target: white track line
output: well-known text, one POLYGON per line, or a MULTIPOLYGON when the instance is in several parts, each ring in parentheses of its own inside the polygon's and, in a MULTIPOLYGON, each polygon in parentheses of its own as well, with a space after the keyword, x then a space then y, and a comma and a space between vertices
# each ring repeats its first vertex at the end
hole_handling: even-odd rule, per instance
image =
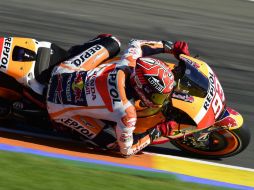
POLYGON ((144 152, 145 154, 161 156, 161 157, 165 157, 173 159, 188 161, 190 162, 201 163, 209 165, 217 166, 222 167, 235 169, 247 171, 254 172, 254 169, 250 168, 243 167, 230 165, 217 163, 206 161, 196 159, 181 157, 177 156, 165 155, 153 153, 148 152, 144 152))

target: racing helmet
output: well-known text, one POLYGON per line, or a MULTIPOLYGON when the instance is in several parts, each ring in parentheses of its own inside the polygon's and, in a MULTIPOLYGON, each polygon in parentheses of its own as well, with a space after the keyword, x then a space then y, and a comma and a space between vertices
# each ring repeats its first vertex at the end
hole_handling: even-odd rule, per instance
POLYGON ((159 60, 154 58, 150 58, 146 57, 147 58, 141 58, 137 59, 136 66, 133 73, 132 73, 130 77, 131 85, 135 92, 145 106, 150 107, 158 107, 162 105, 165 100, 169 97, 171 91, 172 91, 174 84, 174 78, 173 74, 169 68, 170 67, 167 67, 165 63, 159 60))

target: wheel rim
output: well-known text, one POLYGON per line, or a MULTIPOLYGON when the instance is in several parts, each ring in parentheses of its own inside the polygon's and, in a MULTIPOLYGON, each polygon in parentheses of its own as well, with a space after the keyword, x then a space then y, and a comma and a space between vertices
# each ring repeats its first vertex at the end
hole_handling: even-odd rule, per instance
POLYGON ((175 142, 177 146, 181 149, 186 151, 192 153, 199 155, 218 156, 227 155, 232 153, 236 151, 240 147, 240 143, 236 135, 230 131, 226 130, 221 130, 223 131, 217 131, 212 133, 214 134, 211 134, 211 137, 209 145, 209 149, 205 150, 197 147, 188 146, 188 145, 182 143, 182 141, 177 141, 175 142))

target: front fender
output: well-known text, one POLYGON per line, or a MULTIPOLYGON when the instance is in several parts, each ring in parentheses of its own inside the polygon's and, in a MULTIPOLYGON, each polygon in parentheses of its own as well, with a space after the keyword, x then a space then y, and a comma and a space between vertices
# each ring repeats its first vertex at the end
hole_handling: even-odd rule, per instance
POLYGON ((233 109, 229 107, 226 107, 226 110, 222 116, 219 120, 215 122, 215 126, 223 126, 228 127, 229 130, 235 130, 241 128, 243 125, 243 118, 241 114, 233 109))

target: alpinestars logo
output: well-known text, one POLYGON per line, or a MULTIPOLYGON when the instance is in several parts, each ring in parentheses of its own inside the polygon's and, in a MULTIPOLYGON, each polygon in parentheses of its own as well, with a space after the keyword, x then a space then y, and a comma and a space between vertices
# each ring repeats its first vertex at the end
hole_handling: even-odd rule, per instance
POLYGON ((148 80, 153 87, 160 92, 162 92, 165 87, 166 86, 161 85, 159 80, 154 77, 149 77, 148 80))

